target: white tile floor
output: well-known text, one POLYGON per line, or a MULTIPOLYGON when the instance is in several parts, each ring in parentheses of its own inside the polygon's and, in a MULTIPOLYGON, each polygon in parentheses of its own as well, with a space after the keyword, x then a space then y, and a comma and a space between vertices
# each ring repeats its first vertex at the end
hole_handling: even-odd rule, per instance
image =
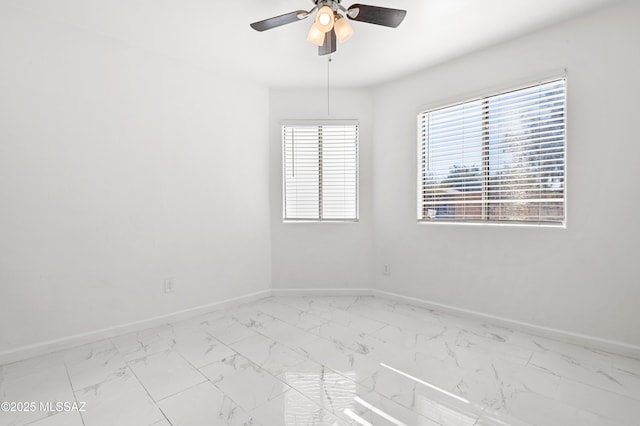
POLYGON ((0 401, 23 402, 65 402, 84 405, 84 411, 40 410, 25 412, 0 412, 0 425, 68 426, 125 425, 266 425, 484 425, 640 425, 640 361, 527 334, 374 297, 273 297, 227 310, 216 311, 187 320, 0 367, 0 401))

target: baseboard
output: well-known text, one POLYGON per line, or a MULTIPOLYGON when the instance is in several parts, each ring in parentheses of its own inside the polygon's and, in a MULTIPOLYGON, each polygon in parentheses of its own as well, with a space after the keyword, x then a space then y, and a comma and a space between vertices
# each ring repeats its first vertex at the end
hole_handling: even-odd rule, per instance
POLYGON ((0 365, 6 364, 74 347, 123 334, 133 332, 160 325, 185 319, 215 310, 222 309, 261 299, 271 295, 271 290, 267 289, 252 293, 175 312, 147 319, 89 332, 83 333, 26 346, 19 347, 5 352, 0 352, 0 365))
POLYGON ((368 288, 312 288, 308 289, 300 288, 293 288, 289 289, 271 289, 272 296, 373 296, 374 294, 372 289, 368 288))
POLYGON ((498 325, 554 340, 558 340, 608 352, 640 359, 640 346, 568 331, 524 322, 462 308, 452 306, 396 293, 374 289, 370 291, 374 296, 381 297, 441 312, 449 313, 481 321, 487 323, 498 325))

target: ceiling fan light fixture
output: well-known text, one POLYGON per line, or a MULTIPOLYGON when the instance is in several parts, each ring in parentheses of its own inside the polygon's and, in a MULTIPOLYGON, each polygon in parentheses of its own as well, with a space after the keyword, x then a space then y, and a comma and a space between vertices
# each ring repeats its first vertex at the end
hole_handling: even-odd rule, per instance
POLYGON ((311 0, 315 4, 309 11, 301 10, 294 11, 259 21, 250 24, 251 28, 260 32, 303 20, 316 13, 313 24, 307 33, 307 41, 319 47, 318 56, 329 55, 336 51, 337 42, 344 43, 354 35, 354 31, 349 21, 358 21, 364 23, 378 25, 391 28, 396 28, 402 23, 407 13, 407 10, 389 8, 356 3, 347 8, 343 7, 340 0, 311 0))
POLYGON ((307 37, 307 41, 317 46, 322 46, 324 42, 325 33, 315 22, 311 27, 308 33, 307 37))
POLYGON ((352 27, 349 23, 348 20, 339 15, 336 19, 334 24, 334 28, 338 42, 342 43, 348 40, 354 35, 354 31, 352 27))
POLYGON ((334 25, 334 12, 330 7, 325 5, 319 9, 316 19, 315 24, 320 29, 325 33, 331 31, 334 25))

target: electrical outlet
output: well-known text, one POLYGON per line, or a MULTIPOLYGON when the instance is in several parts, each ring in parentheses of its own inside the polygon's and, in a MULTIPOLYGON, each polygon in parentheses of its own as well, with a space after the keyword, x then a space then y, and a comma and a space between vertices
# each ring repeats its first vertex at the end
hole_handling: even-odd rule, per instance
POLYGON ((165 279, 164 284, 164 292, 167 293, 173 293, 174 291, 174 284, 173 279, 169 278, 170 279, 165 279))
POLYGON ((389 264, 385 264, 383 267, 383 275, 389 276, 390 274, 391 276, 391 265, 389 264))

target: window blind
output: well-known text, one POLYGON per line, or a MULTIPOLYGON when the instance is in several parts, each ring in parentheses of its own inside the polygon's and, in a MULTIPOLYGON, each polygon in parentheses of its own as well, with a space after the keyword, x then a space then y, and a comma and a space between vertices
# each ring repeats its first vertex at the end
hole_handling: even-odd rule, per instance
POLYGON ((481 222, 516 222, 550 224, 564 224, 565 208, 566 83, 564 78, 443 108, 422 112, 418 117, 419 150, 418 203, 418 219, 422 221, 481 222))
POLYGON ((333 124, 288 124, 282 126, 283 157, 284 220, 353 221, 358 220, 358 126, 356 122, 333 124))

